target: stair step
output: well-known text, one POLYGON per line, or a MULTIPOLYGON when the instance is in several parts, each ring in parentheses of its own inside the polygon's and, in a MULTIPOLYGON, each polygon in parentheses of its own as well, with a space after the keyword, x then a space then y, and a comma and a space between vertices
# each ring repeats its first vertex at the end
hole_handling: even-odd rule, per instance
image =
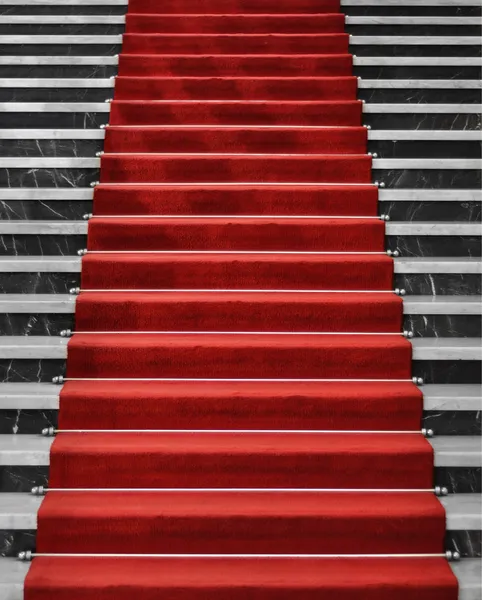
POLYGON ((482 494, 459 494, 440 498, 441 503, 445 508, 447 516, 447 530, 469 530, 478 531, 482 530, 482 515, 481 511, 482 501, 482 494))
POLYGON ((480 436, 441 436, 430 439, 430 442, 434 450, 435 462, 436 467, 482 467, 481 439, 480 436))
MULTIPOLYGON (((24 600, 23 587, 25 578, 31 566, 31 563, 19 562, 15 559, 2 557, 0 560, 0 595, 3 600, 24 600)), ((482 589, 480 574, 482 567, 482 559, 465 559, 459 562, 451 563, 451 567, 459 581, 459 600, 480 600, 482 589)), ((97 0, 103 3, 120 3, 125 0, 97 0)), ((53 2, 56 0, 42 0, 45 2, 53 2)), ((14 4, 14 0, 8 0, 10 4, 14 4)), ((92 3, 96 0, 88 0, 92 3)))
MULTIPOLYGON (((0 465, 4 466, 9 465, 23 466, 42 465, 50 465, 50 449, 53 439, 47 437, 26 434, 24 435, 0 435, 0 465)), ((435 457, 435 467, 482 467, 482 457, 480 451, 481 436, 441 436, 428 440, 434 449, 435 457)))
MULTIPOLYGON (((5 410, 20 409, 41 410, 58 410, 59 402, 60 387, 49 383, 1 383, 0 388, 0 409, 5 410)), ((479 411, 481 407, 482 387, 476 384, 429 384, 420 388, 424 396, 424 409, 434 411, 479 411)))
MULTIPOLYGON (((482 264, 480 259, 472 258, 446 257, 448 258, 398 258, 394 260, 395 266, 395 273, 426 273, 433 274, 437 273, 480 274, 482 264)), ((25 272, 52 272, 79 273, 81 269, 81 259, 77 257, 61 256, 21 256, 9 257, 1 256, 0 261, 0 272, 20 273, 25 272)))
MULTIPOLYGON (((385 225, 386 235, 410 236, 447 236, 451 235, 466 236, 482 236, 482 229, 479 223, 461 222, 457 223, 451 222, 415 222, 390 222, 385 225)), ((87 235, 88 225, 85 221, 77 221, 57 220, 53 221, 29 220, 0 221, 0 235, 87 235)), ((259 221, 259 225, 266 224, 266 218, 259 221)), ((109 225, 113 226, 116 224, 113 220, 109 225)), ((186 217, 193 221, 195 217, 186 217)), ((97 222, 93 220, 94 227, 97 222)), ((272 221, 277 221, 274 216, 272 221)), ((319 220, 320 225, 324 224, 319 220)), ((151 224, 155 224, 152 219, 151 224)), ((160 219, 157 224, 161 224, 160 219)))
POLYGON ((33 410, 58 410, 59 406, 59 402, 60 386, 54 385, 50 383, 27 383, 0 383, 0 410, 9 410, 13 409, 20 410, 26 409, 33 410))
MULTIPOLYGON (((439 141, 443 142, 450 141, 479 141, 480 135, 479 131, 449 130, 441 130, 437 131, 427 130, 367 130, 368 141, 439 141)), ((9 139, 62 140, 95 139, 104 140, 106 129, 0 129, 0 139, 9 139)), ((310 127, 280 127, 275 128, 282 134, 310 132, 310 127)), ((94 80, 46 80, 53 82, 51 88, 67 87, 80 88, 89 86, 73 85, 69 86, 58 82, 64 81, 96 81, 94 80)), ((37 80, 32 80, 33 85, 13 85, 16 80, 11 80, 13 88, 33 87, 45 87, 34 85, 37 80)), ((181 134, 185 131, 189 131, 189 127, 170 128, 181 134)), ((212 126, 209 131, 216 132, 220 127, 212 126)), ((387 194, 391 190, 383 190, 382 194, 387 194)), ((76 191, 66 189, 66 194, 76 191)), ((349 132, 355 130, 352 128, 346 128, 349 132)), ((49 193, 49 190, 40 190, 35 190, 49 193)), ((30 80, 19 80, 27 83, 30 80)), ((466 189, 460 192, 466 194, 466 189)), ((0 81, 0 88, 9 86, 2 86, 0 81)), ((16 193, 14 188, 11 193, 16 193)), ((240 130, 250 129, 246 127, 240 130)), ((399 192, 404 190, 393 190, 399 192)), ((111 127, 111 131, 115 128, 111 127)))
POLYGON ((243 183, 247 177, 256 182, 261 175, 259 169, 266 169, 265 182, 274 184, 311 182, 316 183, 334 183, 369 184, 368 172, 370 165, 376 170, 390 170, 394 169, 409 170, 481 170, 482 161, 478 159, 370 159, 364 155, 331 154, 323 155, 307 154, 291 155, 288 160, 284 154, 261 155, 247 154, 218 154, 214 153, 180 154, 135 153, 133 154, 104 154, 102 158, 54 157, 0 157, 0 167, 9 169, 46 168, 99 169, 102 163, 103 183, 142 183, 149 177, 149 183, 161 183, 168 180, 161 177, 171 177, 189 182, 197 183, 205 179, 207 184, 217 177, 211 171, 217 166, 224 169, 235 169, 230 175, 239 178, 232 181, 243 183), (341 166, 349 158, 355 168, 352 175, 342 174, 341 166), (189 161, 194 171, 193 178, 185 166, 184 161, 189 161), (309 170, 310 163, 317 164, 318 171, 309 170), (173 174, 164 174, 168 164, 173 170, 173 174), (279 169, 288 169, 285 176, 275 169, 279 165, 279 169), (323 171, 330 168, 334 170, 332 175, 323 171), (236 174, 236 168, 243 170, 243 175, 236 174))
MULTIPOLYGON (((413 347, 413 360, 482 360, 482 349, 481 340, 477 338, 422 338, 410 340, 413 347)), ((2 336, 2 348, 0 348, 0 359, 67 359, 67 345, 70 339, 54 336, 2 336)), ((103 334, 104 339, 112 338, 112 343, 118 344, 123 339, 128 342, 128 334, 103 334)), ((95 336, 83 335, 82 339, 94 345, 99 339, 95 336)), ((258 338, 265 338, 266 343, 275 338, 268 333, 256 334, 258 338)), ((159 345, 168 336, 175 337, 167 331, 166 336, 158 334, 159 345)), ((231 334, 224 336, 218 334, 219 341, 229 337, 234 339, 237 335, 231 334)), ((199 340, 210 341, 203 333, 198 333, 199 340)), ((304 334, 295 334, 292 338, 294 343, 298 337, 300 341, 304 334)), ((136 338, 147 342, 147 336, 143 337, 139 334, 136 338)), ((334 341, 338 337, 334 333, 331 337, 334 341)), ((77 342, 79 334, 73 339, 77 342)), ((338 336, 341 344, 342 336, 338 336)), ((319 347, 323 346, 322 340, 319 347)), ((149 342, 153 341, 151 336, 149 342)))
MULTIPOLYGON (((0 493, 0 530, 37 530, 37 513, 43 499, 24 493, 0 493)), ((482 520, 480 509, 482 498, 481 494, 458 494, 439 498, 446 511, 447 519, 447 529, 453 531, 462 531, 467 530, 478 531, 482 529, 482 520)), ((95 493, 88 495, 87 500, 95 500, 95 493)), ((129 492, 123 495, 127 503, 129 500, 129 492)), ((264 496, 268 497, 274 492, 266 492, 264 496)), ((390 502, 390 496, 386 496, 385 502, 390 502)), ((70 510, 66 507, 66 515, 70 510)))
MULTIPOLYGON (((373 79, 357 78, 358 89, 461 89, 482 89, 482 81, 457 79, 373 79)), ((4 78, 0 80, 0 88, 74 88, 78 89, 93 88, 112 89, 116 84, 115 79, 89 78, 32 78, 4 78)), ((478 139, 479 131, 457 131, 443 130, 439 131, 427 130, 416 130, 409 132, 403 131, 395 132, 400 135, 404 134, 407 136, 430 135, 434 138, 445 139, 454 136, 460 136, 456 139, 478 139)), ((95 133, 104 138, 104 131, 78 129, 75 134, 70 133, 74 140, 76 135, 91 133, 95 133)), ((51 44, 53 36, 35 36, 35 44, 51 44)), ((66 43, 73 43, 81 37, 82 41, 90 36, 62 36, 62 41, 66 43)), ((381 135, 392 136, 393 132, 373 131, 369 132, 369 139, 381 139, 372 137, 376 134, 381 135)), ((1 130, 2 132, 19 135, 20 131, 1 130)), ((31 42, 32 36, 25 36, 23 43, 31 42)), ((2 36, 2 44, 8 43, 8 36, 2 36)), ((48 131, 56 131, 58 136, 65 130, 45 130, 48 131)), ((15 36, 19 44, 22 36, 15 36)))
MULTIPOLYGON (((97 113, 111 113, 111 105, 118 106, 122 101, 115 101, 115 103, 75 102, 8 102, 0 103, 0 113, 82 113, 86 112, 97 113)), ((364 114, 479 114, 482 110, 482 104, 435 104, 365 103, 361 108, 364 114)), ((82 65, 113 64, 114 57, 108 62, 106 57, 86 57, 82 56, 72 57, 44 57, 51 60, 42 61, 40 55, 36 63, 19 60, 31 57, 19 56, 7 62, 11 57, 0 57, 0 65, 7 65, 16 66, 24 64, 73 65, 82 65)), ((277 122, 273 121, 273 124, 284 125, 323 125, 328 122, 321 119, 315 120, 307 115, 304 121, 297 122, 296 118, 288 119, 288 112, 277 122)), ((339 125, 359 125, 359 121, 353 122, 340 122, 339 125)), ((201 124, 199 114, 197 119, 192 118, 192 123, 186 122, 188 124, 201 124)), ((321 108, 321 104, 311 100, 311 105, 315 108, 321 108)), ((183 102, 171 100, 168 106, 179 105, 183 102)), ((196 107, 206 106, 206 101, 199 100, 196 107)), ((151 105, 153 101, 138 101, 145 105, 151 105)), ((240 101, 241 106, 250 107, 250 103, 240 101)), ((113 120, 111 124, 116 125, 122 124, 113 120)), ((453 61, 462 61, 464 58, 459 57, 453 61)), ((354 105, 358 106, 357 101, 352 101, 354 105)), ((296 106, 290 106, 291 112, 296 106)), ((126 106, 127 101, 121 103, 126 106)), ((276 100, 277 105, 282 104, 276 100)), ((300 103, 294 101, 295 105, 300 103)), ((243 121, 248 117, 244 116, 243 121)), ((129 101, 132 106, 133 101, 129 101)), ((221 100, 217 101, 222 104, 221 100)), ((76 159, 80 161, 84 159, 76 159)))
MULTIPOLYGON (((405 189, 379 189, 379 201, 386 202, 482 202, 482 190, 450 189, 443 190, 405 189)), ((95 191, 90 188, 9 188, 0 188, 0 200, 14 200, 18 201, 27 200, 43 201, 48 200, 63 201, 92 200, 95 191)), ((86 134, 96 136, 100 134, 104 137, 104 130, 83 130, 86 134)), ((68 139, 70 139, 70 130, 65 130, 68 139)), ((254 183, 247 189, 256 188, 254 183)), ((197 187, 193 185, 193 190, 197 187)), ((162 186, 158 187, 162 191, 162 186)), ((22 132, 25 130, 16 130, 22 132)), ((33 139, 42 139, 34 137, 33 139)), ((60 134, 60 130, 56 130, 60 134)), ((203 188, 207 187, 203 184, 203 188)))
MULTIPOLYGON (((365 57, 359 56, 353 58, 353 65, 357 67, 378 66, 394 66, 437 67, 451 66, 460 67, 482 67, 482 59, 478 57, 408 57, 400 56, 392 57, 388 56, 372 57, 365 57)), ((10 56, 0 56, 0 66, 41 65, 89 65, 104 66, 108 65, 117 66, 119 60, 117 56, 33 56, 14 55, 10 56)), ((432 112, 433 108, 439 106, 438 104, 420 106, 412 104, 404 104, 405 110, 410 112, 413 107, 418 108, 417 112, 432 112)), ((447 107, 448 112, 454 112, 454 107, 458 106, 458 110, 463 110, 463 105, 441 105, 447 107)), ((110 36, 112 44, 119 44, 122 36, 110 36)), ((472 105, 472 112, 480 112, 480 108, 472 105)), ((371 112, 379 112, 375 110, 371 112)))
MULTIPOLYGON (((408 315, 482 315, 482 296, 404 296, 403 301, 404 313, 408 315)), ((74 314, 77 297, 65 294, 1 294, 0 299, 0 313, 27 314, 74 314)))
POLYGON ((482 568, 482 559, 478 558, 473 558, 469 559, 464 559, 459 562, 451 563, 451 567, 459 582, 459 600, 479 600, 482 596, 482 580, 481 576, 482 568))
POLYGON ((423 386, 422 390, 424 395, 424 406, 425 410, 438 411, 450 410, 451 411, 480 411, 481 407, 482 389, 480 385, 474 384, 433 384, 423 386))
POLYGON ((75 312, 76 297, 69 294, 2 294, 0 297, 0 314, 4 313, 27 314, 31 313, 36 314, 71 314, 75 312))
MULTIPOLYGON (((77 5, 82 6, 127 6, 129 0, 3 0, 4 5, 15 6, 19 5, 24 6, 37 6, 41 5, 46 6, 73 6, 77 5)), ((376 6, 380 7, 387 6, 419 6, 419 0, 341 0, 341 6, 376 6)), ((424 6, 457 6, 461 7, 476 6, 480 6, 479 0, 424 0, 424 6)))
MULTIPOLYGON (((127 21, 124 15, 12 15, 0 15, 0 25, 40 24, 75 25, 113 24, 122 25, 127 21)), ((353 25, 429 25, 448 26, 479 25, 481 20, 477 17, 442 17, 430 16, 422 17, 410 16, 406 17, 400 16, 381 16, 374 17, 350 16, 345 16, 345 25, 353 25)), ((354 44, 353 39, 359 36, 351 36, 350 44, 354 44)), ((457 36, 462 39, 469 36, 457 36)), ((416 36, 410 36, 416 39, 421 40, 416 36)), ((439 36, 443 38, 452 36, 439 36)))

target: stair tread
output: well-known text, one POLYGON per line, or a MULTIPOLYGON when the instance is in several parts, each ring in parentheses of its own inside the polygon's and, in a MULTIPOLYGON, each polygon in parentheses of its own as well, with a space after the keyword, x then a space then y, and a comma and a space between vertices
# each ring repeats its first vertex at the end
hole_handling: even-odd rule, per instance
MULTIPOLYGON (((283 493, 270 491, 244 493, 234 492, 199 492, 193 491, 186 495, 184 492, 146 492, 128 493, 102 492, 67 492, 60 506, 61 512, 68 516, 75 510, 75 514, 87 516, 94 510, 100 494, 112 499, 112 514, 118 513, 125 514, 130 512, 129 506, 135 507, 144 503, 143 514, 147 511, 176 515, 189 514, 199 514, 204 510, 200 506, 204 505, 205 512, 214 516, 222 510, 223 514, 284 514, 324 514, 330 511, 335 501, 353 508, 353 500, 362 514, 377 513, 377 506, 384 513, 383 506, 390 503, 391 494, 378 493, 362 494, 330 494, 328 498, 326 493, 298 492, 283 493), (235 500, 235 504, 232 508, 228 502, 235 500), (329 499, 329 505, 323 504, 325 499, 329 499)), ((15 530, 36 529, 37 513, 43 499, 24 493, 1 493, 0 498, 0 529, 10 529, 15 530)), ((481 510, 482 494, 458 494, 439 498, 447 513, 447 529, 452 530, 482 530, 481 510)), ((394 494, 400 511, 424 510, 424 507, 433 506, 429 501, 418 505, 418 494, 394 494), (413 507, 411 502, 417 495, 417 505, 413 507)))
MULTIPOLYGON (((477 411, 481 409, 482 386, 475 384, 427 384, 421 388, 424 398, 424 410, 458 411, 469 410, 477 411)), ((47 409, 58 409, 59 403, 59 396, 61 387, 47 383, 0 383, 0 409, 34 409, 38 410, 47 409)), ((248 393, 255 390, 257 395, 262 394, 265 386, 258 384, 245 384, 239 382, 231 385, 240 391, 244 390, 248 393)), ((186 382, 188 389, 192 387, 196 392, 202 389, 202 383, 197 382, 190 384, 186 382)), ((290 393, 290 385, 285 383, 281 392, 290 393)), ((210 388, 212 391, 212 383, 209 383, 210 388)))
MULTIPOLYGON (((445 296, 411 295, 403 298, 404 310, 405 314, 472 314, 477 315, 482 314, 482 296, 445 296)), ((76 297, 68 294, 2 294, 0 298, 0 312, 25 313, 29 312, 42 313, 73 313, 75 309, 76 297)), ((292 294, 292 299, 296 300, 296 294, 292 294)), ((222 291, 217 296, 223 298, 222 291)))
MULTIPOLYGON (((29 434, 21 435, 1 434, 0 439, 0 465, 27 465, 32 464, 49 465, 49 453, 52 442, 52 438, 29 434)), ((480 446, 481 440, 480 436, 441 436, 429 440, 434 449, 436 466, 482 466, 482 457, 480 453, 480 446)))
MULTIPOLYGON (((439 273, 479 273, 482 262, 480 258, 450 257, 418 258, 396 258, 394 261, 396 273, 428 273, 432 272, 439 273)), ((81 262, 80 257, 68 256, 1 256, 0 261, 0 272, 80 272, 81 262)), ((231 258, 236 259, 234 253, 231 258)))
MULTIPOLYGON (((414 360, 482 360, 482 344, 480 338, 419 338, 411 340, 414 360)), ((38 358, 65 359, 67 355, 67 345, 70 339, 57 336, 2 336, 2 347, 0 351, 0 357, 7 358, 38 358)), ((394 336, 338 336, 334 333, 330 336, 308 336, 304 334, 277 336, 268 333, 258 336, 252 333, 250 341, 260 343, 262 339, 268 345, 276 345, 286 341, 295 346, 297 342, 303 343, 309 337, 313 340, 318 339, 317 345, 323 346, 332 340, 341 345, 346 344, 348 337, 352 341, 356 338, 363 339, 363 343, 369 346, 375 346, 377 342, 382 345, 393 345, 396 339, 401 344, 401 339, 394 336)), ((181 337, 166 331, 157 335, 156 340, 151 336, 149 340, 141 335, 131 336, 119 333, 110 335, 117 338, 116 344, 121 343, 132 346, 150 344, 154 341, 161 343, 169 338, 175 340, 181 337)), ((208 344, 215 339, 223 344, 238 340, 247 340, 247 335, 241 336, 234 333, 213 335, 204 340, 208 344)), ((188 339, 189 331, 182 335, 188 343, 197 344, 202 337, 202 333, 194 334, 188 339)), ((91 336, 89 344, 98 346, 109 334, 102 334, 102 339, 91 336)), ((78 341, 81 334, 77 334, 74 339, 78 341)))

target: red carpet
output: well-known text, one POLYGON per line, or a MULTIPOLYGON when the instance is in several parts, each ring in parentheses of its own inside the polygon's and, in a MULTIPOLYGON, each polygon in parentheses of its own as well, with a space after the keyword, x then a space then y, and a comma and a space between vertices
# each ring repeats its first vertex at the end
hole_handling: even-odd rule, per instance
POLYGON ((25 584, 25 600, 133 600, 247 600, 457 600, 457 582, 444 557, 445 511, 433 492, 433 451, 421 433, 422 393, 412 382, 411 345, 402 335, 403 301, 393 293, 393 261, 385 252, 385 225, 378 215, 378 189, 372 184, 371 161, 340 2, 334 0, 130 0, 119 70, 88 237, 88 254, 82 258, 82 290, 77 301, 75 333, 68 346, 67 381, 61 391, 59 425, 60 431, 51 448, 49 490, 38 515, 38 553, 132 555, 112 557, 35 557, 25 584))

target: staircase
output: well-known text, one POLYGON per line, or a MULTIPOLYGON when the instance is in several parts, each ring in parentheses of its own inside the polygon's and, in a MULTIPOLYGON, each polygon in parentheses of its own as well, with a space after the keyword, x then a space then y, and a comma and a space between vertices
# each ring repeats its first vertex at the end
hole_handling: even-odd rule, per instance
MULTIPOLYGON (((232 76, 256 67, 248 61, 196 58, 212 40, 190 35, 185 59, 174 61, 158 55, 179 52, 175 35, 156 37, 155 32, 181 27, 175 17, 130 17, 124 38, 126 3, 115 0, 0 1, 0 278, 1 368, 0 401, 0 598, 21 600, 29 563, 15 561, 16 554, 42 547, 65 554, 84 535, 84 552, 92 551, 94 541, 81 526, 99 512, 99 495, 48 492, 45 499, 31 493, 31 488, 66 487, 124 487, 94 464, 83 480, 65 480, 56 455, 49 474, 51 439, 39 433, 58 426, 59 395, 62 391, 62 429, 109 429, 139 386, 82 384, 51 385, 52 377, 64 377, 67 352, 83 364, 81 377, 93 372, 91 331, 117 331, 124 322, 138 331, 155 322, 155 331, 194 330, 201 319, 209 331, 240 331, 236 344, 255 340, 245 332, 319 332, 315 286, 303 297, 276 295, 259 302, 260 270, 254 280, 228 260, 221 279, 235 288, 254 288, 249 294, 227 293, 214 305, 209 293, 176 292, 161 298, 146 293, 133 307, 130 294, 77 293, 77 289, 126 283, 126 267, 91 250, 153 250, 162 234, 168 249, 236 251, 249 238, 247 250, 277 252, 264 277, 279 265, 292 268, 282 252, 367 250, 366 244, 353 249, 361 219, 375 250, 384 246, 393 256, 396 294, 372 294, 363 315, 357 294, 347 294, 341 321, 337 296, 324 295, 322 331, 354 326, 373 333, 375 313, 377 333, 413 331, 413 338, 393 337, 393 353, 387 353, 387 339, 375 336, 371 355, 382 376, 412 344, 411 376, 423 382, 418 391, 410 382, 390 405, 407 430, 433 430, 433 488, 447 488, 448 496, 426 495, 425 518, 413 507, 414 526, 399 529, 397 546, 360 528, 353 553, 413 553, 414 546, 431 553, 445 522, 444 549, 461 554, 462 560, 450 563, 458 580, 460 600, 481 600, 481 304, 480 300, 481 114, 480 2, 467 0, 428 1, 343 0, 347 39, 328 40, 343 55, 349 42, 356 82, 346 61, 271 61, 265 68, 279 75, 272 88, 248 75, 235 89, 219 79, 199 80, 222 72, 232 76), (332 218, 307 229, 301 217, 314 213, 312 178, 349 177, 339 159, 345 154, 364 155, 367 141, 371 157, 356 159, 356 184, 367 175, 374 182, 341 203, 333 188, 323 202, 332 218), (164 214, 174 216, 166 222, 139 218, 137 225, 114 216, 157 214, 160 197, 137 192, 128 185, 146 174, 150 183, 171 177, 173 185, 164 214), (322 125, 327 113, 303 102, 336 99, 335 112, 352 89, 363 102, 362 127, 356 126, 356 105, 329 118, 351 126, 333 132, 308 126, 322 125), (227 186, 236 171, 256 182, 260 173, 286 177, 295 183, 281 194, 268 185, 260 192, 239 180, 235 191, 227 186), (170 118, 173 123, 199 127, 158 133, 123 130, 122 125, 170 118), (121 152, 145 152, 192 153, 147 164, 127 162, 121 152), (201 210, 208 198, 217 220, 197 217, 187 225, 178 216, 194 205, 201 210), (232 103, 240 97, 264 100, 270 94, 285 101, 241 110, 232 103), (253 157, 262 148, 265 153, 311 155, 295 164, 253 157), (312 75, 347 72, 346 80, 328 91, 312 75), (169 76, 159 87, 137 80, 141 68, 169 76), (330 237, 334 217, 355 216, 351 228, 344 221, 343 236, 330 237), (312 157, 329 144, 329 162, 324 173, 312 157), (294 85, 285 78, 301 72, 309 79, 294 85), (244 163, 225 156, 238 151, 241 138, 244 163), (192 78, 181 86, 170 77, 172 73, 192 78), (293 220, 293 198, 305 210, 293 220), (210 95, 229 102, 211 109, 210 95), (223 161, 198 155, 204 152, 224 154, 223 161), (37 537, 37 513, 42 502, 41 528, 37 537), (187 194, 175 186, 180 180, 191 190, 187 194), (259 134, 259 123, 275 126, 259 134), (161 97, 162 107, 147 100, 161 97), (316 246, 321 236, 328 247, 316 246)), ((225 396, 238 398, 236 429, 281 430, 367 429, 356 415, 357 393, 345 397, 342 412, 336 389, 324 384, 331 422, 312 407, 321 390, 315 384, 241 384, 208 385, 213 411, 203 417, 193 402, 202 392, 202 384, 184 384, 184 389, 146 389, 139 402, 170 429, 189 430, 195 418, 198 429, 226 429, 225 396)), ((327 518, 333 527, 329 545, 320 553, 347 553, 340 505, 380 519, 379 496, 340 494, 321 506, 308 493, 295 495, 239 496, 234 508, 253 519, 272 511, 280 521, 265 521, 256 546, 257 554, 290 553, 319 554, 320 524, 327 518), (290 526, 291 547, 280 534, 290 512, 310 517, 290 526), (312 546, 306 546, 307 531, 313 532, 312 546)), ((162 511, 179 530, 170 539, 169 553, 188 553, 205 554, 206 521, 222 531, 219 512, 232 504, 229 493, 162 494, 153 507, 149 496, 108 493, 100 511, 122 520, 133 506, 153 519, 162 511), (196 524, 198 540, 182 524, 182 518, 196 524)), ((322 352, 327 338, 264 335, 269 342, 234 361, 240 376, 266 377, 266 369, 254 374, 253 358, 276 365, 272 377, 307 378, 316 361, 332 359, 322 352), (282 364, 280 351, 306 352, 305 343, 316 350, 290 374, 292 359, 282 364)), ((393 415, 385 410, 391 387, 370 389, 371 413, 364 416, 380 430, 390 429, 393 415)), ((351 290, 363 289, 368 276, 382 284, 392 259, 379 256, 367 259, 363 272, 351 271, 351 290)), ((176 264, 177 288, 205 288, 206 276, 193 280, 193 265, 176 264)), ((218 365, 233 349, 219 333, 202 343, 218 365)), ((111 334, 110 345, 124 347, 124 373, 138 349, 128 335, 111 334)), ((145 521, 133 546, 119 552, 157 552, 145 521)), ((156 289, 171 276, 170 265, 155 260, 150 281, 156 289)), ((288 488, 337 487, 306 482, 302 469, 293 471, 288 488)), ((392 495, 387 515, 407 518, 407 497, 398 500, 392 495)), ((182 349, 194 366, 200 336, 192 335, 182 349)), ((138 255, 128 273, 133 286, 137 285, 146 255, 138 255)), ((261 52, 254 38, 249 52, 244 41, 228 50, 235 55, 261 52)), ((203 467, 188 453, 191 470, 184 487, 190 487, 203 467)), ((194 561, 189 571, 209 581, 216 562, 201 570, 194 561)), ((145 428, 144 416, 132 410, 128 429, 145 428)), ((147 364, 153 349, 147 342, 135 366, 147 364)), ((205 474, 194 487, 224 487, 205 474)), ((95 350, 111 368, 105 337, 95 350)), ((298 42, 310 54, 312 40, 305 30, 298 42)), ((277 27, 308 27, 301 16, 277 27)), ((173 580, 185 574, 186 565, 171 564, 173 580)), ((362 487, 355 473, 339 487, 362 487)), ((349 258, 333 265, 334 278, 346 269, 349 258)), ((347 352, 339 336, 330 336, 336 352, 347 352)), ((69 434, 59 433, 54 443, 65 450, 69 434)), ((296 576, 289 561, 282 567, 288 581, 296 576)), ((388 469, 383 486, 401 480, 388 469)), ((226 540, 218 546, 221 555, 234 552, 226 540)), ((292 272, 309 287, 312 274, 292 272)), ((323 17, 309 18, 315 36, 323 17)), ((206 28, 228 27, 214 16, 206 28)), ((240 487, 266 487, 269 472, 255 484, 240 487)), ((109 552, 107 535, 95 552, 109 552)), ((313 581, 309 565, 297 576, 313 581)), ((228 586, 244 575, 229 571, 228 586)), ((180 462, 170 481, 179 482, 180 462)), ((387 570, 388 584, 400 576, 387 570)), ((195 18, 190 18, 194 34, 200 30, 195 18)), ((165 347, 174 352, 175 334, 165 347)), ((420 434, 420 450, 430 448, 420 434)), ((412 581, 418 591, 428 581, 412 581)))

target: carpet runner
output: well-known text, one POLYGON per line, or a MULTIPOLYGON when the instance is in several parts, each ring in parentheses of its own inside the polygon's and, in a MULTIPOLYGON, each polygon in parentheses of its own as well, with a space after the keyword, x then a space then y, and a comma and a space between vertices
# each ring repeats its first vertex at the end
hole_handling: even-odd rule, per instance
POLYGON ((385 222, 377 217, 378 190, 371 182, 371 161, 339 0, 130 0, 115 92, 88 234, 88 252, 82 261, 82 282, 76 310, 76 332, 68 344, 67 381, 60 393, 59 431, 52 447, 48 492, 38 514, 37 553, 25 583, 25 600, 131 600, 133 593, 143 600, 406 600, 457 600, 457 583, 444 557, 445 513, 433 490, 433 451, 421 433, 422 394, 411 380, 411 345, 402 335, 402 300, 393 293, 393 261, 384 251, 385 222))

